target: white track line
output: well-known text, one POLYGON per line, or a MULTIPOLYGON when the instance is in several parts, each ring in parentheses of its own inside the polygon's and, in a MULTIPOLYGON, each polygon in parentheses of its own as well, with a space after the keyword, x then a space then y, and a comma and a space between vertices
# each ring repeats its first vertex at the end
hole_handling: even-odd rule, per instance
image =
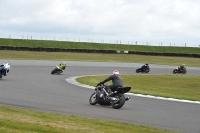
MULTIPOLYGON (((148 95, 137 94, 131 93, 127 93, 125 94, 135 96, 149 98, 164 100, 173 101, 179 102, 188 103, 200 104, 200 102, 198 101, 184 100, 177 99, 173 98, 167 98, 154 96, 148 95)), ((70 77, 66 79, 65 79, 68 83, 82 87, 91 89, 95 89, 95 88, 94 86, 90 86, 88 85, 82 84, 76 81, 77 78, 88 76, 98 76, 96 75, 86 75, 84 76, 80 76, 70 77)))

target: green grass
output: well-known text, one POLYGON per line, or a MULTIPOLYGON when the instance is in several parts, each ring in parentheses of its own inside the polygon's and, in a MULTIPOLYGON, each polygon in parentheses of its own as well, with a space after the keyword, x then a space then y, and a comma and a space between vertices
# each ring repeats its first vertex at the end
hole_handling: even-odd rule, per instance
POLYGON ((188 53, 192 54, 197 53, 195 54, 200 54, 200 48, 184 47, 163 46, 154 46, 136 45, 129 45, 111 44, 106 44, 94 43, 78 42, 56 41, 38 40, 31 40, 13 39, 8 39, 0 38, 0 46, 19 46, 38 47, 45 47, 64 48, 69 48, 78 49, 76 48, 83 49, 88 49, 107 50, 118 50, 125 51, 123 50, 134 51, 151 52, 155 52, 160 53, 158 52, 165 53, 188 53))
POLYGON ((0 50, 0 58, 3 59, 17 59, 36 60, 54 60, 81 61, 88 61, 107 62, 121 62, 138 63, 142 63, 142 64, 147 62, 150 64, 158 64, 171 65, 178 66, 184 63, 186 66, 200 67, 200 62, 198 58, 194 58, 174 57, 154 56, 136 55, 116 54, 110 54, 84 53, 80 53, 60 52, 41 52, 21 51, 12 51, 0 50))
POLYGON ((3 133, 41 133, 79 133, 113 133, 117 132, 118 133, 173 133, 170 131, 147 127, 134 125, 132 124, 122 123, 111 121, 100 120, 80 117, 74 116, 70 116, 50 113, 40 112, 24 109, 17 109, 9 107, 0 106, 0 132, 3 133))
MULTIPOLYGON (((199 89, 200 83, 200 76, 188 76, 168 75, 121 75, 122 78, 125 86, 131 86, 132 88, 130 92, 132 93, 136 93, 148 95, 158 96, 170 98, 186 99, 189 100, 200 101, 200 87, 199 89)), ((96 84, 108 77, 108 76, 104 75, 106 76, 90 76, 78 78, 77 81, 81 83, 89 85, 96 86, 96 84)), ((108 83, 111 84, 111 82, 108 83)))

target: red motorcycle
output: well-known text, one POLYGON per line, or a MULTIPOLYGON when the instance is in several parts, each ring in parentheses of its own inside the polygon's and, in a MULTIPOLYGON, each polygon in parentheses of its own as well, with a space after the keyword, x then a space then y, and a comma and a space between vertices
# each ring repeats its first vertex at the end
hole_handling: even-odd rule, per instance
POLYGON ((180 73, 185 74, 187 72, 186 68, 184 68, 181 70, 177 67, 173 70, 173 74, 180 73))

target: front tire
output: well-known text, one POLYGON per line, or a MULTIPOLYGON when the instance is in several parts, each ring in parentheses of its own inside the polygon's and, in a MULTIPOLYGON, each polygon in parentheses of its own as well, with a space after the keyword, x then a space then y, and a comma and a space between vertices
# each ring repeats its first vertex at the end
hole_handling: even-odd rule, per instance
POLYGON ((96 105, 98 103, 98 99, 96 95, 96 92, 95 92, 90 96, 89 103, 92 105, 96 105))
POLYGON ((150 70, 148 67, 145 72, 148 73, 150 70))
POLYGON ((116 93, 115 98, 119 98, 119 101, 115 102, 117 101, 113 101, 112 100, 111 105, 114 109, 118 109, 122 107, 124 105, 125 101, 125 96, 122 94, 117 94, 116 93))
POLYGON ((137 68, 136 73, 139 73, 139 69, 138 70, 137 68))
POLYGON ((173 74, 176 74, 177 72, 177 70, 175 68, 173 71, 173 74))
POLYGON ((184 74, 187 72, 185 71, 181 72, 184 74))

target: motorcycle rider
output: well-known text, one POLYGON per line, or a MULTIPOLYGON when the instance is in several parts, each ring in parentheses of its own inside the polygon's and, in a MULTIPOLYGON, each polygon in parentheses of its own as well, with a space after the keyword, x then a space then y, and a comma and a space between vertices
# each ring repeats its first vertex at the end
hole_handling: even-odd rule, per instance
POLYGON ((3 64, 1 64, 0 67, 3 68, 3 73, 5 77, 9 71, 9 69, 8 71, 5 65, 5 63, 3 64))
MULTIPOLYGON (((112 83, 112 85, 108 85, 107 88, 108 93, 109 93, 111 89, 112 92, 111 93, 115 91, 117 91, 115 90, 119 87, 123 87, 124 86, 123 83, 122 79, 119 75, 119 71, 118 70, 114 70, 112 75, 104 80, 98 83, 97 86, 98 86, 107 82, 111 80, 112 80, 113 85, 112 83)), ((130 99, 130 97, 128 97, 125 99, 126 101, 130 99)))
POLYGON ((143 71, 148 68, 148 63, 147 63, 141 67, 142 72, 143 71))
POLYGON ((59 64, 59 71, 60 69, 63 73, 63 70, 65 70, 66 64, 66 62, 59 64))
POLYGON ((183 64, 179 66, 178 69, 178 70, 182 72, 185 68, 185 64, 183 64))

